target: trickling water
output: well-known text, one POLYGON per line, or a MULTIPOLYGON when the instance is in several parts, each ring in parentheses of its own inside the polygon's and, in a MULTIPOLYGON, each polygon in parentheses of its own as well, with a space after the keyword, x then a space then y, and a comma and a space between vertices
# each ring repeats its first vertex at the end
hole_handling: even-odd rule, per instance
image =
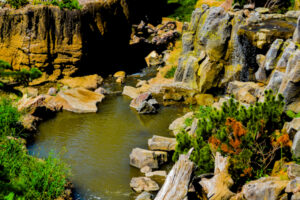
POLYGON ((35 143, 29 147, 30 153, 42 157, 46 157, 53 148, 56 152, 60 152, 66 149, 66 153, 63 156, 63 160, 71 166, 72 174, 71 180, 74 184, 77 192, 77 199, 128 200, 133 200, 135 195, 130 188, 129 184, 132 177, 141 175, 138 169, 129 166, 129 155, 132 149, 136 147, 147 148, 147 139, 151 138, 154 134, 165 136, 169 136, 168 127, 171 122, 183 114, 183 109, 178 107, 165 107, 160 109, 158 114, 154 115, 139 115, 129 108, 130 101, 127 97, 119 96, 112 96, 106 98, 99 106, 99 112, 94 114, 76 114, 68 112, 58 113, 56 118, 43 122, 39 127, 39 133, 35 139, 35 143))

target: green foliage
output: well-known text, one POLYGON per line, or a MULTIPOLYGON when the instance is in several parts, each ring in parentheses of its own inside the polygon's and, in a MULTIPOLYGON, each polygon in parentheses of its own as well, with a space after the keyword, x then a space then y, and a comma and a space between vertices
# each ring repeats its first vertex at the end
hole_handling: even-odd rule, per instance
POLYGON ((69 172, 69 168, 58 159, 51 155, 45 160, 40 160, 29 155, 24 144, 23 139, 18 139, 17 137, 24 134, 19 123, 20 114, 14 106, 13 108, 11 101, 3 98, 0 102, 0 178, 0 199, 18 199, 22 200, 29 199, 55 199, 60 196, 61 196, 65 188, 66 182, 67 184, 66 177, 69 172), (7 137, 9 136, 15 136, 13 137, 7 137))
POLYGON ((172 68, 166 72, 166 75, 165 73, 164 77, 169 79, 174 77, 177 67, 173 66, 172 67, 172 68))
POLYGON ((175 18, 181 21, 189 21, 192 13, 195 8, 195 6, 197 2, 197 0, 170 0, 167 2, 172 3, 177 3, 179 6, 174 10, 173 14, 170 15, 170 17, 175 18))
POLYGON ((21 133, 21 127, 19 123, 20 114, 17 109, 18 108, 13 107, 10 100, 6 99, 1 99, 0 102, 0 136, 18 136, 15 134, 20 133, 21 133))
POLYGON ((17 9, 24 6, 28 4, 30 2, 27 0, 7 0, 7 3, 13 8, 17 9))
POLYGON ((191 158, 198 165, 198 173, 205 173, 213 170, 212 153, 220 152, 225 156, 229 156, 230 160, 230 172, 236 184, 242 184, 246 181, 254 178, 258 178, 263 175, 268 173, 274 163, 275 159, 279 159, 285 156, 290 157, 290 148, 291 142, 288 136, 284 131, 280 131, 285 121, 283 112, 284 108, 283 96, 279 94, 277 98, 273 95, 272 91, 265 91, 265 102, 258 102, 254 105, 248 107, 242 106, 232 98, 227 102, 225 102, 220 110, 210 107, 202 107, 194 113, 194 118, 199 119, 197 131, 195 135, 191 136, 183 130, 177 137, 178 144, 175 151, 173 159, 176 160, 180 154, 185 153, 194 146, 194 150, 191 158))
POLYGON ((286 111, 287 116, 291 118, 299 118, 300 116, 300 112, 298 113, 297 114, 290 110, 286 111))
POLYGON ((61 195, 64 191, 66 183, 66 175, 68 172, 67 167, 60 160, 55 158, 51 155, 45 160, 39 160, 27 154, 26 149, 17 139, 12 139, 2 138, 0 141, 0 185, 2 190, 0 190, 0 199, 9 198, 14 195, 16 200, 18 198, 29 199, 55 199, 61 195))
MULTIPOLYGON (((78 0, 61 0, 58 5, 61 9, 66 8, 70 10, 77 9, 81 9, 81 5, 79 4, 78 0)), ((58 2, 55 0, 54 0, 54 2, 58 2)))

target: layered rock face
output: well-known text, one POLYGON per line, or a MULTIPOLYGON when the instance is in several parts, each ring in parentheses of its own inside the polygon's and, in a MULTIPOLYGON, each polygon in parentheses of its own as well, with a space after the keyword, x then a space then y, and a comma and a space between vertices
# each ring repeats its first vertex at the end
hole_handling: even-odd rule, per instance
POLYGON ((81 10, 72 10, 62 9, 52 6, 28 6, 19 10, 5 9, 0 9, 0 59, 5 60, 12 64, 13 68, 17 70, 23 68, 38 67, 44 74, 44 79, 53 80, 63 76, 69 76, 77 72, 83 72, 88 73, 92 71, 97 72, 101 72, 110 67, 118 64, 117 60, 121 61, 123 52, 128 46, 131 31, 128 19, 129 13, 126 0, 111 0, 91 3, 86 4, 81 10), (110 59, 115 56, 120 57, 120 59, 110 59))
MULTIPOLYGON (((218 87, 222 88, 227 85, 230 81, 236 80, 245 81, 255 81, 255 73, 259 67, 256 58, 257 54, 266 54, 272 43, 278 38, 283 39, 278 42, 278 46, 282 46, 283 41, 292 37, 296 26, 295 20, 287 21, 287 15, 275 14, 263 14, 255 11, 243 10, 235 12, 227 12, 221 7, 213 7, 209 8, 206 4, 197 9, 193 12, 191 21, 188 29, 182 36, 183 51, 179 59, 177 71, 176 70, 174 81, 203 93, 212 88, 218 87)), ((271 67, 275 63, 268 63, 271 67)))

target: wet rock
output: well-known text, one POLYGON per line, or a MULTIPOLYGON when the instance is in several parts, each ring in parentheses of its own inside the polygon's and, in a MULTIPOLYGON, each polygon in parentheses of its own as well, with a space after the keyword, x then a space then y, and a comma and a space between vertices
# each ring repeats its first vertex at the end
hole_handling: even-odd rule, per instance
POLYGON ((247 200, 256 200, 260 199, 277 200, 282 192, 286 187, 289 181, 285 180, 282 180, 278 177, 265 177, 254 181, 252 181, 243 186, 242 192, 244 196, 247 200))
POLYGON ((172 168, 172 169, 169 173, 164 184, 161 189, 158 193, 155 199, 156 200, 178 200, 187 199, 187 195, 190 181, 192 173, 194 168, 194 164, 193 162, 189 160, 189 158, 193 149, 192 149, 186 154, 188 155, 180 155, 179 159, 172 168))
POLYGON ((140 195, 139 194, 135 200, 152 200, 153 199, 153 195, 151 193, 147 192, 142 192, 140 195))
POLYGON ((164 182, 167 176, 167 172, 165 171, 152 171, 154 172, 149 172, 144 175, 149 178, 150 178, 156 182, 160 185, 162 185, 164 182))
POLYGON ((50 103, 57 106, 61 107, 65 110, 72 112, 79 113, 90 113, 97 112, 98 108, 97 109, 97 104, 101 102, 105 97, 104 95, 93 92, 83 88, 72 88, 74 89, 69 89, 60 91, 55 97, 50 97, 46 100, 50 103))
POLYGON ((281 69, 279 68, 285 69, 287 67, 288 61, 291 56, 295 51, 296 50, 296 46, 295 43, 290 40, 289 40, 287 41, 286 41, 284 45, 285 47, 281 57, 280 58, 277 64, 276 68, 277 68, 281 69))
POLYGON ((214 175, 215 176, 210 179, 204 178, 203 177, 199 183, 201 185, 207 196, 210 200, 217 200, 221 199, 224 200, 228 200, 235 195, 234 194, 234 193, 230 191, 230 188, 233 184, 234 183, 228 172, 229 162, 228 158, 224 157, 223 158, 219 152, 217 152, 215 160, 215 166, 214 175))
POLYGON ((78 87, 84 88, 90 90, 94 90, 99 87, 102 83, 103 82, 103 78, 95 74, 96 75, 85 76, 81 77, 69 78, 65 78, 59 81, 61 83, 64 85, 66 85, 71 88, 80 88, 78 87))
POLYGON ((283 44, 283 40, 282 39, 278 39, 274 41, 274 42, 271 46, 266 56, 264 68, 266 71, 270 71, 274 69, 275 68, 277 63, 275 62, 277 61, 276 59, 278 56, 280 52, 280 50, 283 44))
POLYGON ((158 184, 149 178, 145 177, 135 177, 131 179, 130 186, 134 191, 139 193, 143 191, 148 191, 146 192, 154 191, 158 191, 159 189, 159 188, 158 184))
POLYGON ((47 93, 48 95, 53 96, 57 94, 57 89, 53 87, 49 88, 49 89, 47 93))
POLYGON ((138 89, 130 86, 125 86, 123 90, 122 94, 128 96, 133 99, 138 97, 140 93, 139 93, 138 89))
POLYGON ((175 120, 170 124, 169 129, 169 131, 170 129, 173 133, 175 137, 182 129, 186 128, 185 121, 187 120, 185 119, 192 118, 193 114, 193 112, 190 112, 181 117, 175 120))
POLYGON ((294 179, 289 182, 285 190, 285 192, 290 193, 295 193, 300 192, 300 187, 299 189, 300 181, 300 177, 298 177, 294 179))
POLYGON ((297 26, 293 36, 293 41, 296 43, 300 44, 300 15, 297 22, 297 26))
POLYGON ((169 138, 155 135, 150 139, 148 141, 148 146, 150 150, 154 150, 169 151, 174 151, 175 149, 176 143, 177 145, 176 138, 169 138))
POLYGON ((298 131, 295 136, 293 141, 292 150, 293 154, 295 157, 296 158, 300 158, 300 131, 298 131))
POLYGON ((147 92, 140 95, 131 101, 130 106, 131 107, 137 110, 139 114, 147 114, 156 113, 159 106, 158 102, 154 99, 153 98, 151 94, 147 92))
POLYGON ((271 78, 268 84, 265 89, 266 90, 271 90, 269 89, 273 90, 273 92, 277 93, 279 89, 283 79, 284 75, 284 73, 277 70, 275 70, 272 74, 271 78))
POLYGON ((137 148, 133 149, 130 155, 130 165, 141 169, 142 168, 146 166, 148 166, 153 169, 157 169, 160 165, 166 162, 167 162, 167 152, 157 151, 153 151, 145 150, 140 148, 137 148))

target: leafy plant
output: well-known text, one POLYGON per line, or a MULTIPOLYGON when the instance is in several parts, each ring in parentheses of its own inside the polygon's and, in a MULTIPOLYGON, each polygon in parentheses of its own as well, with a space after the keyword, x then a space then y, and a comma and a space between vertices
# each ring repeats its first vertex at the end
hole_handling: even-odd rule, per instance
POLYGON ((197 0, 169 0, 168 3, 171 4, 177 4, 178 6, 173 12, 170 16, 170 17, 175 18, 181 21, 189 21, 191 17, 192 12, 195 8, 195 6, 197 2, 197 0))
MULTIPOLYGON (((79 4, 78 0, 62 0, 58 2, 58 5, 61 9, 66 8, 70 10, 77 9, 78 9, 78 10, 82 8, 83 7, 79 4)), ((55 4, 57 4, 57 0, 53 0, 55 1, 51 1, 55 4)))
POLYGON ((30 3, 29 2, 28 0, 7 0, 7 2, 10 6, 11 4, 11 7, 17 9, 26 5, 30 3))
POLYGON ((194 149, 192 159, 198 166, 198 173, 208 172, 213 170, 212 158, 212 154, 216 152, 220 152, 225 156, 229 156, 230 166, 230 172, 236 184, 242 185, 245 181, 263 176, 269 173, 276 159, 282 159, 284 156, 291 157, 290 152, 291 141, 287 133, 281 129, 285 121, 283 96, 280 95, 276 98, 271 91, 265 91, 265 102, 259 102, 246 108, 245 106, 241 105, 232 98, 227 102, 225 102, 220 110, 210 107, 202 107, 194 113, 194 117, 199 119, 197 131, 195 136, 191 136, 184 130, 176 137, 178 142, 173 158, 176 160, 179 154, 187 152, 192 146, 194 149))
POLYGON ((172 67, 172 68, 166 72, 166 75, 165 73, 164 77, 169 79, 174 77, 177 67, 173 66, 172 67))

